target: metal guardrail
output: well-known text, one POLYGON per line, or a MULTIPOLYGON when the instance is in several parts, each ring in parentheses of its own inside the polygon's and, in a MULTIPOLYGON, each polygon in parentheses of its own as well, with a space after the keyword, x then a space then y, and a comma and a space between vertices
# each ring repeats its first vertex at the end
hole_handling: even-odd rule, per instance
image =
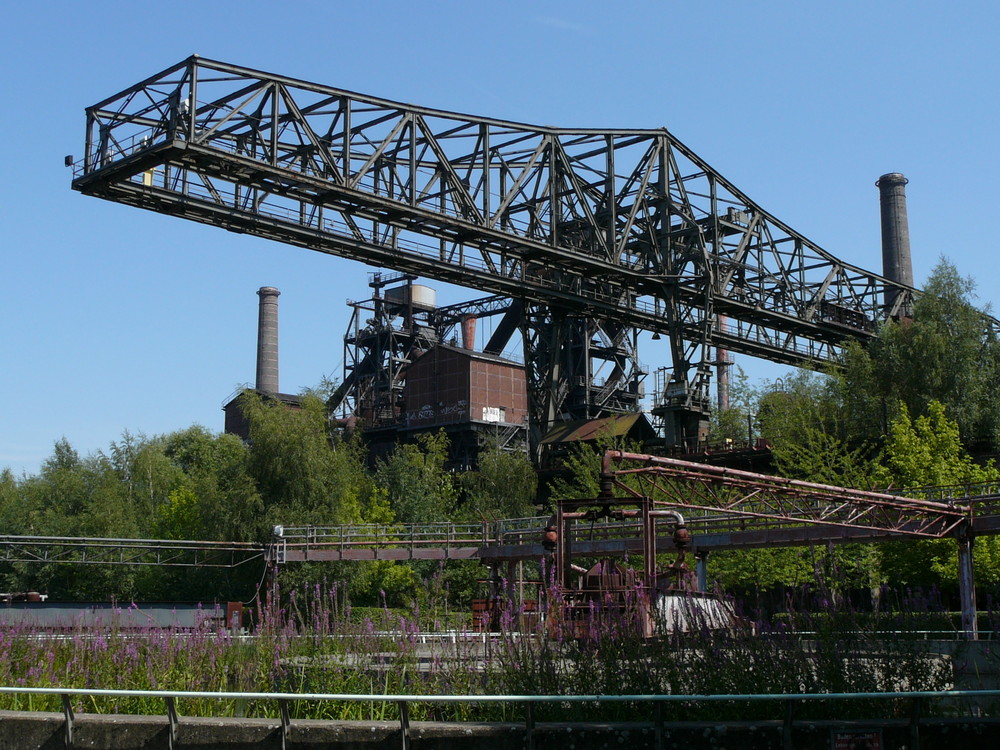
MULTIPOLYGON (((421 524, 318 526, 282 526, 282 535, 276 540, 285 549, 303 549, 398 548, 455 547, 461 545, 488 547, 540 544, 542 532, 549 523, 549 516, 532 517, 477 524, 443 523, 421 524)), ((784 519, 740 515, 709 508, 701 511, 689 509, 685 514, 686 525, 693 535, 733 533, 809 525, 810 517, 807 512, 791 513, 784 519)), ((635 538, 642 525, 637 521, 577 523, 570 529, 574 541, 590 541, 635 538)))
POLYGON ((73 697, 159 698, 163 700, 168 724, 169 747, 175 747, 181 721, 176 701, 190 699, 256 701, 275 702, 278 706, 282 735, 282 748, 288 747, 293 721, 288 706, 299 701, 337 701, 362 703, 395 704, 398 709, 402 749, 407 750, 411 747, 410 726, 410 705, 416 703, 450 704, 473 703, 501 703, 522 705, 524 711, 525 747, 535 749, 535 708, 538 704, 595 703, 639 703, 654 707, 655 747, 660 750, 664 747, 664 730, 671 723, 662 717, 662 706, 672 703, 696 704, 728 702, 769 703, 784 703, 783 746, 791 750, 795 704, 816 701, 844 701, 861 700, 910 701, 909 717, 911 750, 919 750, 919 725, 925 718, 927 704, 934 701, 957 700, 975 701, 980 711, 971 718, 982 719, 982 699, 1000 699, 1000 690, 909 691, 872 693, 727 694, 701 695, 429 695, 186 691, 63 688, 0 687, 0 694, 59 696, 63 707, 65 747, 72 748, 76 715, 71 702, 73 697))

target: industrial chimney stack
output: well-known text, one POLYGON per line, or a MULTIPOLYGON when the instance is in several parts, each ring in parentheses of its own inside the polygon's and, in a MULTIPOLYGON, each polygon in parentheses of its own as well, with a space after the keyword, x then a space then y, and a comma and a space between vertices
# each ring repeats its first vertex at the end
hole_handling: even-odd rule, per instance
MULTIPOLYGON (((901 173, 888 173, 879 178, 876 184, 880 191, 883 274, 887 279, 912 287, 913 283, 905 189, 908 180, 901 173)), ((895 290, 885 290, 884 303, 889 309, 894 302, 897 294, 895 290)), ((909 310, 899 310, 899 316, 909 316, 913 312, 909 310)))
POLYGON ((256 376, 256 390, 265 393, 279 393, 278 346, 278 302, 279 290, 273 287, 262 287, 258 290, 259 302, 258 335, 256 376))
POLYGON ((474 315, 466 315, 461 319, 462 337, 463 348, 470 351, 475 350, 475 339, 477 319, 474 315))

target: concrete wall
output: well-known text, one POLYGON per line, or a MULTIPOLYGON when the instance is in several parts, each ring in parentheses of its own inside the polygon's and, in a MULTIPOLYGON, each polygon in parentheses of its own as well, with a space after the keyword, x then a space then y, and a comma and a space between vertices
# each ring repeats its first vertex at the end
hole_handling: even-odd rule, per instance
MULTIPOLYGON (((661 747, 707 750, 781 750, 789 746, 799 750, 831 750, 837 732, 881 732, 883 750, 903 748, 910 750, 954 750, 966 747, 1000 747, 1000 719, 926 719, 915 729, 906 718, 877 723, 856 721, 796 721, 786 739, 787 728, 782 721, 705 723, 673 723, 665 726, 661 747)), ((280 728, 275 720, 181 718, 175 750, 268 750, 282 748, 280 728)), ((74 747, 96 750, 165 750, 170 746, 166 717, 149 717, 80 715, 74 726, 74 747)), ((398 723, 392 722, 345 722, 295 721, 291 729, 287 750, 379 750, 403 746, 398 723)), ((578 750, 604 748, 656 748, 656 731, 650 723, 625 724, 546 724, 535 727, 534 746, 548 750, 578 750)), ((522 750, 526 747, 524 725, 504 724, 446 724, 419 722, 411 726, 412 750, 522 750)), ((0 712, 0 750, 53 750, 64 747, 65 726, 61 714, 0 712)))

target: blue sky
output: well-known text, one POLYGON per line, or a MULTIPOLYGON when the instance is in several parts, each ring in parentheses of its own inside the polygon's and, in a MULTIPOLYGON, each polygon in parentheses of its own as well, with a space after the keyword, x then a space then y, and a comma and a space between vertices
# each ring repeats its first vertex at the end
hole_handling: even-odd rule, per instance
MULTIPOLYGON (((915 281, 920 286, 942 255, 976 280, 981 301, 997 304, 1000 262, 989 226, 1000 200, 997 128, 1000 112, 1000 57, 996 40, 1000 6, 989 2, 628 2, 336 2, 92 2, 11 3, 0 26, 1 106, 3 289, 0 295, 0 466, 33 474, 62 436, 84 454, 103 449, 125 431, 154 435, 198 424, 221 430, 221 402, 241 383, 253 381, 257 288, 267 284, 280 288, 281 388, 291 393, 340 373, 348 300, 365 297, 370 267, 85 197, 72 191, 63 156, 82 153, 85 107, 193 54, 406 102, 530 123, 578 127, 666 127, 768 211, 846 262, 880 270, 877 177, 892 170, 906 173, 915 281)), ((740 358, 751 377, 773 377, 781 372, 740 358)), ((666 354, 643 349, 642 360, 655 364, 666 354)), ((444 289, 441 302, 472 297, 444 289)))

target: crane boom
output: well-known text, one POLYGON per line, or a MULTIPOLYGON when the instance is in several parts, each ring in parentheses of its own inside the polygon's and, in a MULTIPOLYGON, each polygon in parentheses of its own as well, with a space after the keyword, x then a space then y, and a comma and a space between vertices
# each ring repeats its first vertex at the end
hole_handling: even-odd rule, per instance
MULTIPOLYGON (((542 430, 569 401, 567 378, 587 377, 586 371, 571 372, 562 342, 585 351, 578 338, 596 334, 625 342, 630 331, 646 330, 669 337, 675 390, 688 395, 666 409, 701 416, 713 346, 796 366, 833 361, 846 339, 871 337, 879 324, 910 308, 915 290, 839 260, 761 208, 665 129, 573 129, 541 127, 409 105, 193 56, 88 108, 85 157, 74 171, 73 187, 82 193, 511 298, 522 304, 531 409, 542 430)), ((584 410, 601 410, 594 400, 622 403, 602 391, 636 389, 631 347, 622 345, 620 381, 592 388, 584 410)))

